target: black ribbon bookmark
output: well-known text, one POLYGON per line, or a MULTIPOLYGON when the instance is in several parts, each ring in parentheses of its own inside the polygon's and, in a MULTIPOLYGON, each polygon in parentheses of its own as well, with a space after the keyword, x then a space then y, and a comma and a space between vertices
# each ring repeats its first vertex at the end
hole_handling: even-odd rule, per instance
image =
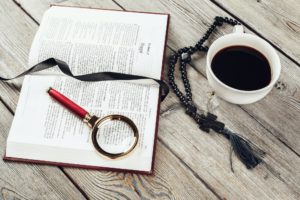
POLYGON ((160 98, 162 102, 168 94, 169 92, 169 87, 164 81, 147 77, 135 75, 119 73, 115 72, 101 72, 75 76, 71 71, 67 63, 61 60, 53 58, 49 58, 35 65, 29 69, 20 74, 15 77, 11 78, 6 78, 0 77, 0 81, 7 81, 21 77, 32 73, 37 72, 51 68, 56 66, 66 75, 81 81, 94 82, 100 81, 119 80, 130 80, 147 79, 151 79, 157 82, 160 86, 160 98))

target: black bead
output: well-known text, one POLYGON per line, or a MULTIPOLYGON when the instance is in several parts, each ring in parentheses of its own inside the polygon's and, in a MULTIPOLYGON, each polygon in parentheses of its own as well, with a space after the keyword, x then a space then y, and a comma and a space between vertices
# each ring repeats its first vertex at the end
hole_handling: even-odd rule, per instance
MULTIPOLYGON (((168 76, 170 77, 174 77, 174 72, 173 72, 170 70, 169 69, 168 76)), ((173 68, 173 70, 174 70, 174 69, 173 68)))
POLYGON ((196 51, 193 49, 189 49, 188 53, 191 54, 192 54, 196 51))
POLYGON ((225 20, 221 17, 220 16, 216 16, 215 19, 215 21, 220 22, 224 21, 225 20))
POLYGON ((173 83, 169 81, 169 84, 174 91, 176 86, 174 83, 173 83))
POLYGON ((188 101, 186 100, 181 103, 185 106, 187 106, 188 105, 188 101))
POLYGON ((170 59, 177 60, 177 56, 175 56, 175 54, 171 56, 170 59))
POLYGON ((190 88, 189 82, 190 81, 186 78, 183 82, 184 87, 186 88, 190 88))
POLYGON ((169 77, 169 81, 174 81, 174 77, 169 77))
POLYGON ((169 83, 172 88, 177 88, 177 87, 174 81, 170 81, 169 79, 169 83))
POLYGON ((186 91, 186 96, 190 96, 191 98, 192 94, 188 91, 186 91))
POLYGON ((190 55, 194 53, 197 49, 195 47, 191 46, 190 45, 188 52, 190 55))
POLYGON ((197 43, 195 47, 199 50, 201 49, 202 43, 200 44, 201 43, 197 43))
POLYGON ((194 113, 195 113, 196 115, 197 109, 193 104, 189 104, 188 106, 187 104, 186 112, 189 116, 190 115, 194 113))
POLYGON ((203 46, 201 46, 197 49, 200 51, 204 50, 203 49, 203 46))

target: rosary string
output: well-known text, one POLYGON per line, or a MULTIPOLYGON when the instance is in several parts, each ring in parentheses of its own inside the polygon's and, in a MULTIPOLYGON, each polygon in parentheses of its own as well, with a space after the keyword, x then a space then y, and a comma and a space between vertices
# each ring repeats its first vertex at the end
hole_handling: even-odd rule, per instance
POLYGON ((221 17, 217 16, 214 21, 201 39, 197 42, 195 46, 185 47, 180 49, 170 56, 169 61, 169 69, 168 74, 169 84, 176 95, 179 99, 182 105, 185 107, 186 113, 188 115, 198 124, 200 129, 208 133, 209 133, 211 129, 218 133, 222 135, 229 140, 231 144, 230 159, 231 170, 233 171, 232 162, 232 149, 237 156, 245 165, 248 169, 252 169, 262 162, 262 158, 264 154, 264 152, 256 147, 248 140, 226 128, 224 123, 217 121, 217 116, 209 112, 207 112, 205 116, 205 111, 201 110, 197 110, 197 108, 193 102, 192 97, 192 93, 188 77, 187 76, 187 64, 191 62, 192 59, 191 56, 198 51, 208 52, 208 47, 203 45, 205 41, 209 38, 212 33, 217 27, 221 27, 225 23, 233 26, 241 24, 237 21, 226 17, 221 17), (184 88, 184 93, 180 91, 175 81, 174 75, 175 67, 177 63, 178 63, 184 88))

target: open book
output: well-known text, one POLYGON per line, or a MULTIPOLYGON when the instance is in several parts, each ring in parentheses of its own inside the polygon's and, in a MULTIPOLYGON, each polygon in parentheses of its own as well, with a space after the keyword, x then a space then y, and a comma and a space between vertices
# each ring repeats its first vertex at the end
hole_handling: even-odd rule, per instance
MULTIPOLYGON (((125 81, 83 82, 63 75, 56 69, 51 69, 46 71, 25 76, 17 108, 13 122, 7 141, 5 160, 22 161, 26 162, 50 164, 61 166, 71 166, 98 169, 112 169, 124 171, 131 171, 145 173, 152 173, 153 167, 158 121, 159 107, 159 85, 153 81, 147 80, 125 81), (140 137, 137 149, 125 158, 113 160, 100 156, 95 150, 91 142, 89 128, 78 118, 53 100, 47 93, 48 87, 53 87, 96 116, 102 117, 111 114, 122 114, 133 120, 139 131, 140 137)), ((44 14, 42 22, 33 42, 29 57, 29 67, 48 58, 53 57, 64 61, 69 64, 70 68, 74 75, 78 75, 106 71, 139 75, 157 79, 161 79, 163 58, 167 33, 168 15, 164 14, 129 12, 108 10, 68 7, 53 6, 44 14)))

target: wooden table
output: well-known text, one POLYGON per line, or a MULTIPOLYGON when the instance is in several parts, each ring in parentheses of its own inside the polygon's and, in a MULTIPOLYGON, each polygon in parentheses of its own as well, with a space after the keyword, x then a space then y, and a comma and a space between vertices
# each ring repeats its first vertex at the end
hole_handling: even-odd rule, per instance
MULTIPOLYGON (((234 155, 233 160, 234 173, 230 171, 229 154, 230 147, 227 140, 213 132, 208 134, 200 130, 194 122, 185 113, 175 95, 171 93, 161 105, 159 134, 154 176, 150 176, 104 171, 98 171, 7 162, 0 161, 0 199, 193 199, 300 199, 300 72, 299 68, 300 58, 300 0, 275 1, 259 0, 244 1, 240 0, 191 0, 187 1, 179 0, 132 1, 120 0, 81 0, 72 1, 50 0, 0 0, 0 75, 12 76, 23 71, 26 65, 30 46, 43 14, 50 3, 114 9, 171 13, 171 20, 167 45, 167 56, 178 48, 194 44, 203 34, 216 15, 233 17, 242 22, 248 32, 258 35, 272 44, 279 54, 282 64, 282 72, 279 81, 268 96, 256 103, 242 106, 233 105, 222 100, 218 100, 219 104, 214 112, 233 130, 245 136, 266 152, 265 163, 252 170, 248 170, 234 155)), ((7 137, 18 101, 22 79, 9 83, 0 83, 0 154, 4 155, 7 137)), ((205 77, 205 54, 199 54, 187 69, 190 78, 195 101, 200 108, 207 109, 211 98, 211 90, 205 77)), ((227 26, 215 32, 211 41, 231 31, 232 27, 227 26)))

